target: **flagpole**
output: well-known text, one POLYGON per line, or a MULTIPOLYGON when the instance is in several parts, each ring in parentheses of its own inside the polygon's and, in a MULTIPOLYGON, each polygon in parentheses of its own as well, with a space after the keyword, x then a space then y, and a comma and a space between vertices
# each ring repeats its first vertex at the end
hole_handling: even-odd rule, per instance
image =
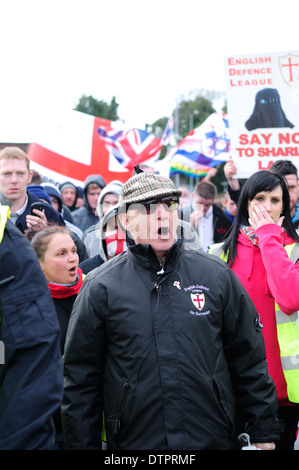
POLYGON ((178 107, 178 100, 176 100, 176 105, 174 115, 174 121, 175 139, 175 143, 176 145, 179 141, 179 121, 178 116, 179 118, 178 107))
MULTIPOLYGON (((178 106, 178 98, 176 101, 176 105, 174 117, 174 122, 175 136, 175 140, 176 146, 179 141, 179 125, 178 127, 179 122, 178 117, 179 119, 178 106)), ((177 188, 180 186, 180 178, 178 173, 176 173, 175 176, 175 181, 174 181, 177 188)))

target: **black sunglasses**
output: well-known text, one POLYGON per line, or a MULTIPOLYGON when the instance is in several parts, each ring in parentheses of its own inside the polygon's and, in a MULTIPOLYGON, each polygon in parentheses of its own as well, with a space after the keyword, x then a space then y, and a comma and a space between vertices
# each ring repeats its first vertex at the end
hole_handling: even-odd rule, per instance
POLYGON ((130 206, 132 207, 133 206, 138 210, 142 211, 141 207, 137 206, 141 206, 145 208, 147 214, 151 214, 155 212, 159 203, 164 205, 166 210, 172 212, 176 210, 178 208, 179 204, 179 197, 174 195, 172 196, 167 196, 158 198, 150 199, 138 203, 134 203, 130 206))

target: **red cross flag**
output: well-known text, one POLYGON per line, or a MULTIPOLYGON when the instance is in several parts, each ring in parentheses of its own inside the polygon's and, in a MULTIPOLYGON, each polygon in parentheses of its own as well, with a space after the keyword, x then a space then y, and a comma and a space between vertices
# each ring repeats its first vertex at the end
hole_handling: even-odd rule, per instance
POLYGON ((161 140, 154 137, 144 131, 133 129, 126 132, 120 129, 117 123, 76 111, 72 111, 61 118, 60 122, 52 122, 45 124, 34 142, 30 144, 27 154, 31 161, 31 169, 38 171, 41 175, 54 182, 61 183, 67 180, 73 181, 76 185, 81 185, 90 174, 99 174, 103 176, 106 184, 113 180, 124 182, 132 175, 132 169, 136 163, 152 163, 158 159, 161 147, 161 140), (116 134, 121 141, 122 147, 116 141, 118 153, 113 152, 102 135, 103 128, 116 134), (134 140, 134 145, 125 144, 125 137, 137 134, 142 136, 138 141, 134 140), (123 145, 127 149, 126 155, 122 155, 123 145))

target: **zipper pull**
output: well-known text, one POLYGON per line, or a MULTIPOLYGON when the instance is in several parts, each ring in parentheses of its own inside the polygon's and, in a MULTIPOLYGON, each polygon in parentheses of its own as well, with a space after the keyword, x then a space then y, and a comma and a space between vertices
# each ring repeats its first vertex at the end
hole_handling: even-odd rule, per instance
POLYGON ((157 275, 161 275, 164 274, 165 271, 164 270, 165 259, 163 259, 162 265, 160 261, 161 270, 157 272, 157 275))

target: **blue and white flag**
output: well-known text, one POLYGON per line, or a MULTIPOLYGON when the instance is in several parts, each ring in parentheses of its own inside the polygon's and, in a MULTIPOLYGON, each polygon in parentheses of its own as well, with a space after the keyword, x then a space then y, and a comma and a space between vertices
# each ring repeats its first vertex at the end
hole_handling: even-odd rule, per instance
POLYGON ((172 133, 174 128, 174 121, 173 116, 170 116, 161 139, 162 146, 167 145, 167 144, 172 133))
POLYGON ((194 129, 171 150, 170 174, 183 173, 192 176, 205 176, 212 167, 215 167, 226 161, 230 155, 230 147, 229 124, 227 115, 223 113, 212 113, 202 125, 194 129))

